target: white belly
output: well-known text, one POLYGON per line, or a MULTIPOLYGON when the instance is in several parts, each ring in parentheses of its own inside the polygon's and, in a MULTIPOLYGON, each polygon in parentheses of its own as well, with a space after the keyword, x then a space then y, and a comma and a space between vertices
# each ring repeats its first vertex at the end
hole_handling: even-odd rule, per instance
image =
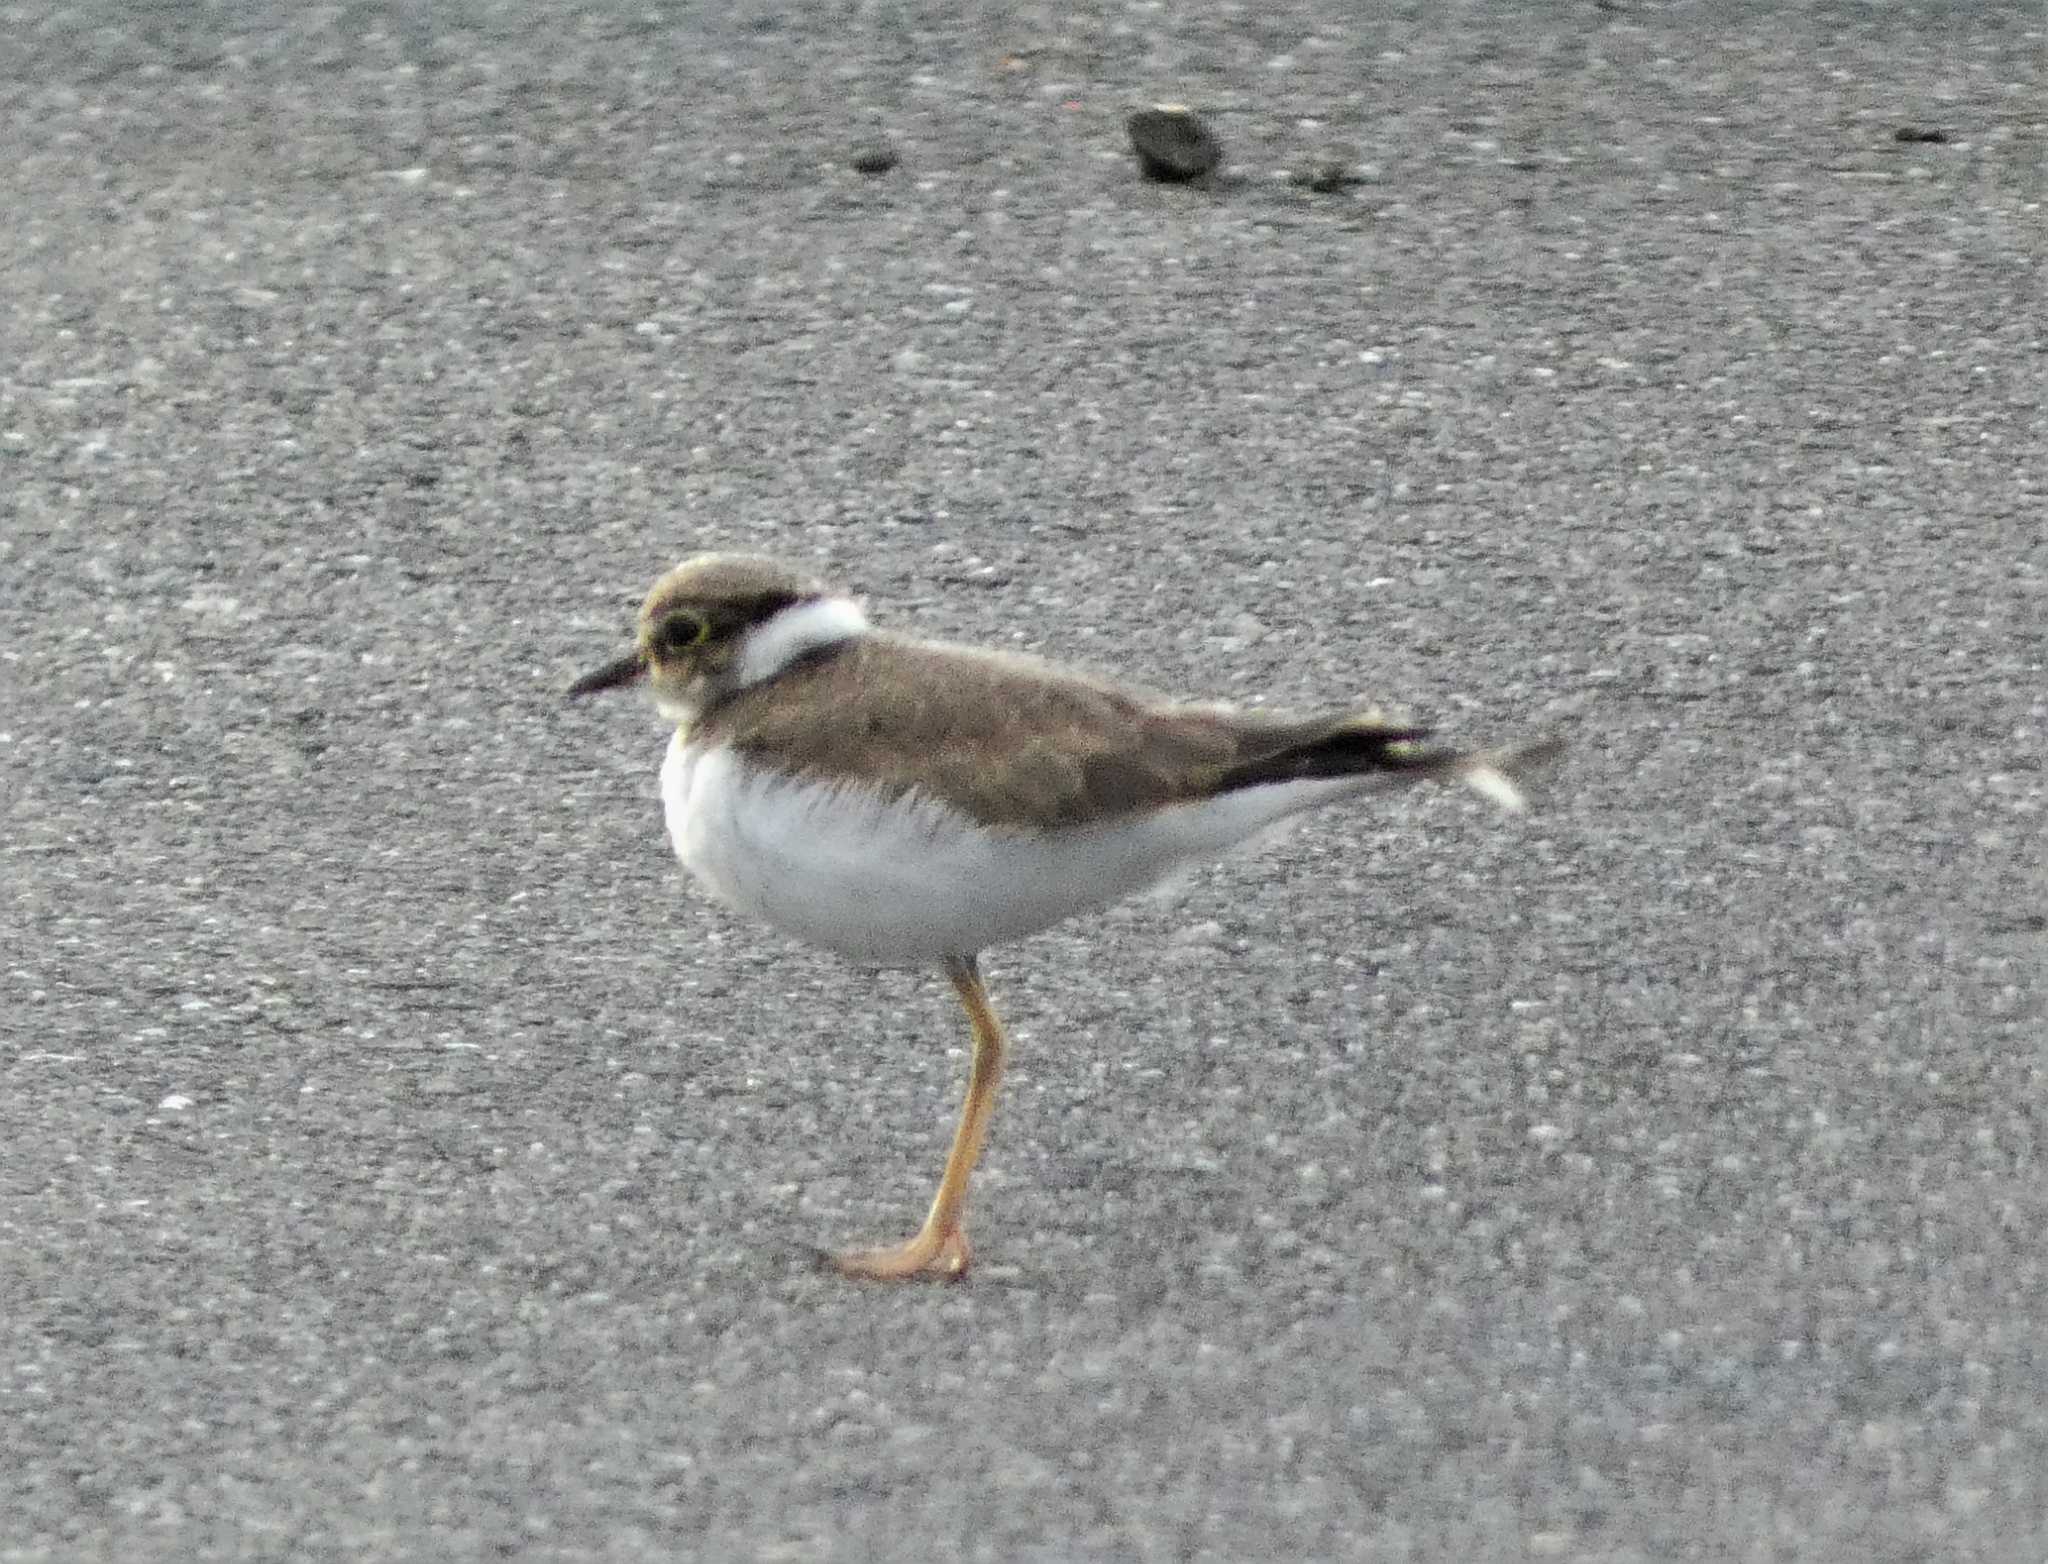
POLYGON ((728 751, 688 745, 680 733, 671 741, 660 775, 667 829, 678 857, 693 875, 724 902, 800 939, 876 965, 924 965, 1034 933, 1077 913, 1145 889, 1188 863, 1210 858, 1281 817, 1359 789, 1351 782, 1325 782, 1256 789, 1107 826, 1036 834, 983 828, 947 806, 919 797, 891 799, 856 787, 789 781, 747 766, 728 751))

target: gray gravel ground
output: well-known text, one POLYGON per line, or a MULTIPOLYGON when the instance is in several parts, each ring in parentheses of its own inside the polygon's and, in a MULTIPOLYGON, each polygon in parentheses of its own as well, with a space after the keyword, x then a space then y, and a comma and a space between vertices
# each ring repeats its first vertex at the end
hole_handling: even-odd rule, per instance
POLYGON ((0 733, 7 884, 0 931, 0 1561, 299 1558, 2028 1560, 2048 1554, 2044 542, 2044 14, 2038 4, 1157 6, 647 6, 582 11, 472 0, 433 7, 0 5, 0 733), (854 972, 709 907, 665 856, 652 792, 662 733, 638 703, 561 704, 566 681, 615 650, 652 574, 707 545, 762 547, 840 571, 900 625, 1045 650, 1191 692, 1309 704, 1376 694, 1472 739, 1562 728, 1576 746, 1542 810, 1516 822, 1444 793, 1335 814, 1190 886, 998 953, 990 969, 1020 1050, 978 1191, 980 1269, 963 1287, 857 1288, 812 1270, 809 1244, 899 1236, 922 1210, 960 1092, 962 1027, 939 980, 854 972), (1206 189, 1140 182, 1122 117, 1160 97, 1197 104, 1230 154, 1206 189), (1361 182, 1318 195, 1285 174, 1335 159, 1361 182))

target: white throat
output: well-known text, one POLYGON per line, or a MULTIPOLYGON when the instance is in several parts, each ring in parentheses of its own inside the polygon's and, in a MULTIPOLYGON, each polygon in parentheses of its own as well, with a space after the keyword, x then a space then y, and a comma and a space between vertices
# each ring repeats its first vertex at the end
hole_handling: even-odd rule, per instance
POLYGON ((870 629, 863 610, 853 600, 842 597, 825 597, 786 607, 745 633, 743 644, 729 674, 729 688, 744 688, 770 679, 808 652, 853 638, 870 629))

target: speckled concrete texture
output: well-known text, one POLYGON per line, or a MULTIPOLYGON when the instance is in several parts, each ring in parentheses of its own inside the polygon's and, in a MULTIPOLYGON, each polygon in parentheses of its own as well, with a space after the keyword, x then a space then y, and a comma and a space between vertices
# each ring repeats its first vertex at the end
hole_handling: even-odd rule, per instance
POLYGON ((2048 950, 2043 14, 2037 4, 529 5, 0 6, 0 1559, 2016 1560, 2048 1556, 2048 1182, 2041 1159, 2048 950), (656 718, 634 701, 564 705, 567 681, 615 651, 653 574, 709 545, 778 551, 851 581, 887 623, 1053 654, 1183 692, 1302 705, 1376 697, 1472 741, 1560 729, 1574 750, 1525 819, 1443 792, 1333 813, 1186 886, 993 954, 987 966, 1019 1048, 977 1191, 978 1273, 961 1287, 858 1288, 815 1271, 810 1246, 898 1236, 922 1213, 962 1083, 964 1031, 940 979, 862 973, 728 917, 687 886, 659 837, 656 718), (1152 101, 1194 105, 1227 153, 1202 185, 1144 181, 1124 121, 1152 101))

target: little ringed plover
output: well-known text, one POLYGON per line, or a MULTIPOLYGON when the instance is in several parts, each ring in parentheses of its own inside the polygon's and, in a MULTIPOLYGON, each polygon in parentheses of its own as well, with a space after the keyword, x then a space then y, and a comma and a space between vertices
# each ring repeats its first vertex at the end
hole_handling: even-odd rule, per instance
POLYGON ((641 607, 634 650, 573 684, 574 697, 645 681, 662 716, 675 725, 659 780, 668 834, 681 863, 719 899, 798 938, 870 965, 941 968, 964 1006, 974 1042, 965 1104, 931 1209, 918 1233, 900 1245, 839 1253, 832 1263, 856 1278, 960 1277, 971 1262, 964 1218, 969 1177, 986 1138, 1006 1045, 977 968, 978 953, 1147 888, 1187 866, 1213 858, 1287 817, 1369 791, 1427 780, 1460 780, 1511 811, 1523 807, 1518 778, 1562 750, 1556 739, 1473 753, 1432 745, 1426 729, 1360 709, 1308 717, 1168 701, 1038 659, 922 640, 874 629, 853 598, 791 566, 762 557, 707 553, 663 575, 641 607))

